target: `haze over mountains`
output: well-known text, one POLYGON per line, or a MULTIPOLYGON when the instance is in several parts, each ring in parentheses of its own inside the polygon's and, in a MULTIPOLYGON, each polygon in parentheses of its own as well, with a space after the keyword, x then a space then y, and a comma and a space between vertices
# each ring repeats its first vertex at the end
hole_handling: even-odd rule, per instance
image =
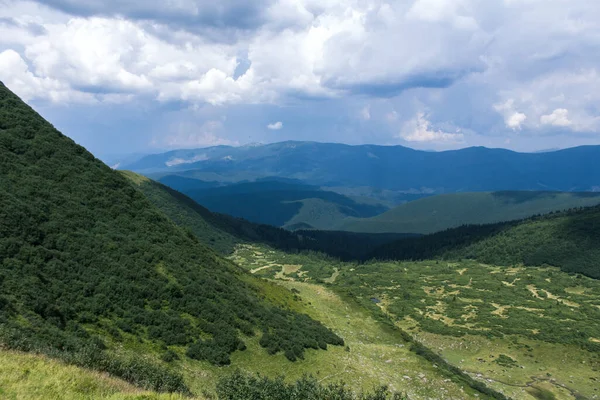
POLYGON ((272 144, 237 147, 220 146, 193 150, 178 150, 144 157, 133 163, 119 167, 157 177, 168 175, 177 175, 209 181, 236 182, 271 176, 299 180, 312 185, 351 188, 357 193, 364 187, 371 193, 388 190, 398 194, 420 194, 512 190, 595 191, 600 189, 600 170, 594 167, 600 157, 600 146, 587 146, 541 153, 519 153, 507 150, 476 147, 452 151, 436 152, 419 151, 400 146, 350 145, 312 142, 284 142, 272 144))

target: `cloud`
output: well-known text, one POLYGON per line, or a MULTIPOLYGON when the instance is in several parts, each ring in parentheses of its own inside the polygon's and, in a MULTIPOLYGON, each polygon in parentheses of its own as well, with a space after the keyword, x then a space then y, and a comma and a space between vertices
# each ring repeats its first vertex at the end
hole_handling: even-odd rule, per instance
MULTIPOLYGON (((587 0, 418 0, 387 2, 380 0, 268 0, 246 1, 170 0, 165 2, 134 0, 40 0, 0 1, 0 78, 21 96, 34 103, 44 103, 53 114, 63 105, 77 107, 122 104, 137 110, 152 109, 159 117, 173 109, 203 108, 220 111, 203 117, 203 121, 217 120, 220 115, 258 107, 269 112, 253 120, 253 126, 227 131, 198 131, 197 117, 189 117, 190 129, 176 134, 169 128, 164 135, 176 139, 159 141, 165 146, 270 140, 264 121, 286 120, 285 139, 303 138, 384 143, 393 142, 399 130, 413 139, 450 141, 451 135, 464 134, 464 143, 502 143, 510 135, 512 147, 520 146, 523 140, 548 135, 573 143, 576 136, 592 142, 600 133, 600 35, 600 3, 587 0), (425 129, 414 116, 421 110, 428 110, 425 129), (411 122, 414 127, 406 131, 402 128, 411 122)), ((130 135, 149 135, 138 142, 147 144, 156 132, 134 133, 130 135)), ((65 106, 60 118, 69 119, 65 106)))
MULTIPOLYGON (((151 143, 152 147, 167 148, 191 148, 208 147, 222 145, 228 145, 230 146, 239 145, 238 141, 228 139, 222 136, 224 133, 224 126, 222 121, 218 120, 210 120, 203 123, 199 126, 192 122, 186 121, 179 121, 172 124, 170 128, 170 132, 164 136, 155 137, 151 143)), ((186 160, 177 160, 175 161, 183 164, 186 160)))
POLYGON ((242 0, 221 0, 217 2, 202 0, 177 0, 173 1, 121 0, 39 0, 40 3, 72 15, 85 17, 100 16, 114 18, 123 18, 134 20, 149 21, 168 26, 172 29, 183 29, 209 36, 215 40, 231 39, 242 32, 257 29, 266 22, 266 12, 275 1, 271 0, 257 0, 250 2, 242 0))
POLYGON ((44 98, 57 102, 79 101, 84 102, 93 100, 90 97, 71 91, 68 86, 55 79, 38 77, 29 70, 29 66, 16 51, 10 49, 0 52, 0 69, 4 83, 18 94, 25 100, 44 98))
POLYGON ((550 125, 560 127, 567 127, 572 125, 572 123, 569 119, 569 113, 567 109, 561 109, 555 109, 551 114, 547 115, 542 115, 540 119, 541 124, 546 125, 550 125))
POLYGON ((196 155, 193 157, 188 159, 178 158, 174 158, 164 163, 168 167, 175 166, 184 164, 188 164, 195 163, 201 161, 205 161, 209 159, 209 157, 205 154, 198 154, 200 155, 196 155))
POLYGON ((400 135, 401 138, 409 142, 449 142, 458 143, 464 141, 464 134, 458 132, 456 133, 450 133, 439 130, 431 129, 431 124, 426 117, 424 113, 420 112, 415 118, 405 123, 402 131, 400 135))
POLYGON ((283 123, 280 121, 273 123, 267 125, 267 128, 270 130, 281 130, 283 127, 283 123))
POLYGON ((509 98, 506 102, 494 105, 494 108, 496 111, 504 116, 505 125, 513 130, 517 130, 521 129, 523 123, 526 121, 527 117, 524 113, 516 111, 514 105, 514 100, 509 98))

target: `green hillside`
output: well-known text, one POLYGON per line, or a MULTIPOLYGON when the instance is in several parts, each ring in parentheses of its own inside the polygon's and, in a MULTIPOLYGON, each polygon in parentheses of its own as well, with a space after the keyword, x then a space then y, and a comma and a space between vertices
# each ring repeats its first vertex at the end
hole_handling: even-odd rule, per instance
POLYGON ((348 218, 333 228, 340 230, 377 233, 386 232, 406 232, 426 234, 437 232, 447 229, 469 224, 487 224, 526 218, 534 215, 541 214, 573 208, 591 206, 600 204, 600 193, 578 192, 484 192, 480 193, 463 193, 440 195, 421 199, 403 204, 375 217, 363 219, 348 218))
POLYGON ((600 206, 565 211, 514 222, 477 226, 466 226, 437 233, 419 238, 411 238, 394 242, 384 245, 369 255, 369 258, 405 260, 428 259, 475 259, 485 263, 500 265, 524 264, 530 266, 541 266, 545 264, 558 267, 567 272, 580 273, 600 279, 600 250, 598 246, 600 242, 600 206))
POLYGON ((179 371, 168 365, 178 359, 205 361, 208 365, 229 365, 231 355, 246 349, 245 341, 257 334, 264 354, 283 354, 290 360, 302 358, 306 348, 326 349, 328 344, 343 345, 342 339, 311 318, 280 307, 264 293, 264 285, 202 244, 197 237, 174 224, 122 175, 112 170, 54 128, 0 83, 0 256, 0 346, 20 350, 41 352, 74 364, 104 371, 152 390, 190 392, 179 371))
POLYGON ((201 205, 212 211, 246 219, 252 222, 274 226, 285 227, 301 223, 317 229, 330 229, 347 217, 365 218, 374 216, 386 211, 387 207, 380 204, 364 204, 338 193, 322 190, 317 187, 294 182, 284 182, 280 180, 261 180, 254 182, 233 184, 228 186, 199 188, 204 183, 193 179, 179 180, 166 180, 164 184, 171 185, 175 189, 184 193, 201 205))
MULTIPOLYGON (((334 257, 342 259, 354 259, 363 257, 381 245, 408 236, 404 234, 366 234, 349 232, 319 231, 312 230, 291 232, 284 229, 268 225, 255 223, 239 218, 224 214, 213 213, 187 196, 162 184, 130 171, 120 171, 138 190, 142 191, 151 202, 177 224, 188 230, 199 238, 201 242, 206 244, 221 254, 226 255, 233 253, 236 245, 243 243, 262 243, 281 250, 294 252, 311 250, 326 253, 334 257)), ((299 224, 298 229, 306 229, 306 224, 299 224)))

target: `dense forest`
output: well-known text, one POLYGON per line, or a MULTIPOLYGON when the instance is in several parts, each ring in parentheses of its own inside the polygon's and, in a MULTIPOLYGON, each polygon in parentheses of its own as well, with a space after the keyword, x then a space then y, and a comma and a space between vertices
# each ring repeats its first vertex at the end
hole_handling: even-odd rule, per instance
POLYGON ((580 273, 595 278, 600 278, 600 251, 597 246, 600 241, 600 206, 587 208, 575 209, 538 216, 519 221, 494 224, 465 226, 417 238, 410 238, 386 244, 369 254, 368 258, 398 260, 419 260, 440 258, 449 259, 475 259, 485 263, 501 265, 524 264, 530 266, 550 265, 558 267, 567 272, 580 273))
POLYGON ((219 365, 229 364, 230 353, 246 348, 242 337, 261 334, 260 344, 271 354, 283 352, 290 361, 303 356, 305 348, 324 349, 329 345, 343 345, 343 340, 309 317, 282 309, 262 298, 240 269, 201 243, 196 236, 174 224, 122 175, 112 170, 58 131, 0 83, 0 256, 0 345, 21 350, 43 352, 77 364, 106 371, 146 387, 158 390, 187 390, 180 376, 163 365, 131 354, 117 354, 110 346, 133 337, 153 349, 163 349, 167 361, 173 358, 172 346, 184 347, 186 356, 219 365))

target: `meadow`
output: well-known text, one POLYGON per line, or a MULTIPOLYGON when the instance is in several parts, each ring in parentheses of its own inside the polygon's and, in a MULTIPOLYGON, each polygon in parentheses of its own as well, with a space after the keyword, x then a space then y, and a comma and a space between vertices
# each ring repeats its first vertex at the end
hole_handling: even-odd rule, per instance
POLYGON ((384 315, 400 329, 456 366, 493 388, 517 399, 591 399, 600 397, 600 305, 600 282, 577 274, 567 274, 554 267, 532 268, 488 265, 469 260, 454 262, 441 261, 345 263, 313 253, 289 254, 249 245, 240 245, 232 258, 254 274, 279 281, 282 285, 303 284, 315 285, 330 290, 348 301, 356 303, 373 316, 384 315))

